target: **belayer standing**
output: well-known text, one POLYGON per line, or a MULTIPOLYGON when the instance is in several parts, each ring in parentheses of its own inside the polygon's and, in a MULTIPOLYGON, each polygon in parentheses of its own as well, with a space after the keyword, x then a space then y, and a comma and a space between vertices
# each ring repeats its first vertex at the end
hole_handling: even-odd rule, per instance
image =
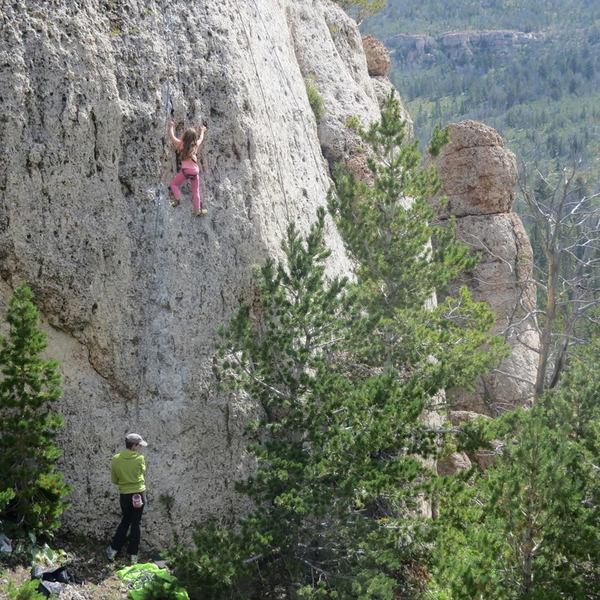
POLYGON ((112 561, 127 541, 127 534, 129 530, 129 539, 127 549, 131 564, 137 563, 141 532, 140 525, 144 507, 147 501, 146 495, 145 476, 146 467, 144 457, 141 453, 141 448, 148 445, 138 433, 129 433, 125 439, 126 448, 112 457, 111 466, 111 482, 118 485, 122 518, 110 545, 106 549, 106 556, 112 561))
POLYGON ((198 129, 194 128, 190 128, 186 129, 181 139, 177 138, 174 132, 175 126, 175 122, 171 121, 169 125, 169 135, 171 140, 181 155, 182 160, 181 169, 172 180, 170 184, 170 188, 173 198, 171 206, 176 207, 180 203, 181 197, 181 192, 180 187, 186 180, 190 181, 194 214, 201 216, 207 214, 207 209, 202 207, 202 202, 200 190, 200 171, 198 163, 197 155, 204 138, 207 127, 203 126, 198 129))

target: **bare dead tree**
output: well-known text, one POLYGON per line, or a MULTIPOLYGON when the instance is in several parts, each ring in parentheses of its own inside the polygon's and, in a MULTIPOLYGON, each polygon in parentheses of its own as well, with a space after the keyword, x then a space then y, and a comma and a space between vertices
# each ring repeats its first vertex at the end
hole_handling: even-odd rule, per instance
POLYGON ((581 337, 585 330, 585 321, 594 321, 594 310, 600 303, 600 193, 585 194, 578 183, 580 173, 576 165, 568 169, 563 169, 556 178, 549 177, 536 170, 535 175, 538 185, 532 186, 525 167, 521 169, 520 190, 528 210, 524 217, 532 234, 533 242, 541 251, 534 262, 534 278, 539 290, 538 297, 539 304, 534 321, 540 333, 539 357, 534 391, 536 399, 547 389, 555 387, 558 383, 570 350, 575 345, 584 341, 581 337))

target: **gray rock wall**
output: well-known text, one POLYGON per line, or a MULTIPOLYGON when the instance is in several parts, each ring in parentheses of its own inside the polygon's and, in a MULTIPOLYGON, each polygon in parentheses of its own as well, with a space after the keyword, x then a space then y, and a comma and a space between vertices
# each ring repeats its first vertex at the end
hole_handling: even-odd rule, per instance
MULTIPOLYGON (((306 230, 330 184, 327 160, 342 160, 355 144, 346 131, 345 120, 355 114, 366 123, 378 116, 378 104, 356 26, 338 7, 325 0, 208 0, 201 2, 134 0, 26 0, 20 3, 0 1, 0 242, 0 308, 4 308, 13 288, 24 279, 33 286, 50 335, 50 354, 62 361, 66 392, 61 406, 66 418, 63 467, 73 488, 68 525, 79 532, 104 537, 115 525, 116 496, 108 474, 109 456, 120 448, 125 432, 135 430, 147 437, 148 484, 153 501, 146 519, 146 539, 158 542, 171 537, 171 525, 158 499, 162 494, 174 497, 173 521, 181 532, 192 522, 212 515, 231 516, 242 510, 232 484, 246 472, 244 423, 254 408, 216 392, 211 372, 215 333, 241 301, 251 297, 251 267, 269 255, 278 255, 280 242, 290 221, 306 230), (169 207, 165 188, 175 171, 175 155, 165 139, 166 121, 172 117, 185 126, 208 119, 209 128, 202 155, 207 218, 193 217, 187 198, 176 210, 169 207), (326 116, 318 126, 309 106, 303 78, 311 74, 326 102, 326 116)), ((332 271, 348 271, 341 243, 331 227, 332 271)))

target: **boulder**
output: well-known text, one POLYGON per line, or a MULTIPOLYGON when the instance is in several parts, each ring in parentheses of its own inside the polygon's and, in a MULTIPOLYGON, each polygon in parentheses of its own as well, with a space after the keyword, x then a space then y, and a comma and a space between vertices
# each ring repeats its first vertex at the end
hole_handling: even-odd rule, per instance
POLYGON ((369 75, 374 76, 380 76, 387 77, 390 71, 391 65, 391 61, 389 52, 383 42, 372 36, 366 36, 362 38, 362 43, 367 62, 369 75))
POLYGON ((489 417, 473 411, 459 411, 453 410, 448 413, 448 420, 452 425, 456 426, 460 426, 464 424, 480 418, 485 420, 489 420, 491 418, 489 417))
POLYGON ((467 454, 456 452, 449 456, 441 459, 437 462, 437 471, 438 475, 443 476, 453 475, 460 472, 471 468, 472 464, 467 454))
MULTIPOLYGON (((350 156, 358 141, 345 122, 355 115, 366 125, 380 115, 358 28, 339 6, 327 0, 282 0, 269 4, 208 0, 199 4, 174 0, 160 9, 145 1, 85 2, 24 0, 3 5, 0 15, 0 150, 0 310, 4 311, 14 288, 24 280, 32 286, 49 336, 49 355, 61 361, 65 391, 60 408, 67 422, 59 441, 64 451, 61 467, 73 489, 65 526, 83 535, 103 535, 115 527, 119 501, 108 474, 110 456, 122 448, 126 431, 139 431, 147 438, 148 486, 154 498, 171 497, 170 518, 156 501, 157 518, 146 521, 144 542, 160 546, 190 532, 191 523, 215 516, 241 515, 248 506, 234 491, 234 483, 249 474, 246 423, 259 410, 246 399, 218 392, 212 369, 218 327, 227 322, 240 303, 253 297, 252 267, 267 257, 281 257, 281 241, 290 222, 306 232, 331 185, 329 165, 350 156), (209 216, 194 219, 187 196, 177 209, 169 207, 167 187, 176 170, 175 154, 165 135, 169 119, 176 120, 178 133, 206 118, 209 127, 201 153, 203 193, 209 216), (318 125, 309 105, 304 79, 311 74, 325 102, 326 116, 318 125)), ((340 239, 330 221, 327 235, 332 254, 328 268, 332 274, 348 274, 350 266, 340 239)))
POLYGON ((449 200, 446 206, 438 206, 440 218, 447 218, 450 214, 458 217, 501 213, 510 211, 513 203, 513 189, 517 179, 516 159, 513 153, 504 147, 503 141, 495 130, 481 123, 472 120, 450 125, 450 142, 442 150, 436 162, 442 182, 441 194, 449 200))

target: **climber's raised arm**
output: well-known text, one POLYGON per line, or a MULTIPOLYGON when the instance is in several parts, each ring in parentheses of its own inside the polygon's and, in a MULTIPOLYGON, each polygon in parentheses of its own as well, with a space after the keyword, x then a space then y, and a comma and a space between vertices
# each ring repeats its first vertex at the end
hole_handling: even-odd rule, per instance
POLYGON ((197 146, 200 147, 203 141, 207 127, 203 125, 197 128, 199 136, 197 146))
POLYGON ((174 121, 170 121, 168 131, 171 142, 179 149, 181 146, 182 142, 180 139, 176 137, 174 132, 175 128, 175 123, 174 121))

